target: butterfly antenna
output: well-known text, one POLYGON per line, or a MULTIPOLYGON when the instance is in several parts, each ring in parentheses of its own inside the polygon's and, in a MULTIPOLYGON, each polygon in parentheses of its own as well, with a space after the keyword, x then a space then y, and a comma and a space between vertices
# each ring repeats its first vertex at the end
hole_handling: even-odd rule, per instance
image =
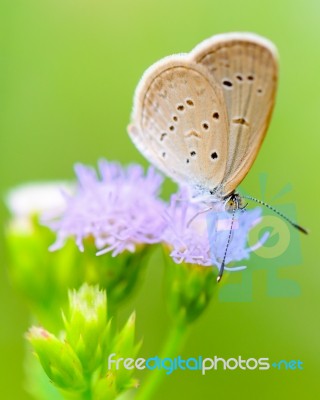
POLYGON ((266 207, 274 212, 285 220, 301 232, 305 234, 309 234, 308 230, 294 222, 292 220, 270 205, 261 200, 255 198, 250 196, 244 195, 242 197, 256 202, 266 207))
POLYGON ((230 227, 228 238, 227 242, 223 259, 219 272, 217 279, 217 282, 220 282, 224 271, 225 263, 226 258, 228 249, 231 239, 232 232, 235 216, 236 209, 233 209, 232 213, 232 217, 230 227))

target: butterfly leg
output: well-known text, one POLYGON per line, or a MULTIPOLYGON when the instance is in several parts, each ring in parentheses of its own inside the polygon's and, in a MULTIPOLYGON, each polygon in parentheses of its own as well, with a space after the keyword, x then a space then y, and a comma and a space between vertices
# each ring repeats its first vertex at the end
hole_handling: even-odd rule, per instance
POLYGON ((192 222, 200 215, 208 212, 212 210, 214 208, 211 206, 207 208, 198 212, 189 220, 187 224, 187 228, 189 228, 192 222))

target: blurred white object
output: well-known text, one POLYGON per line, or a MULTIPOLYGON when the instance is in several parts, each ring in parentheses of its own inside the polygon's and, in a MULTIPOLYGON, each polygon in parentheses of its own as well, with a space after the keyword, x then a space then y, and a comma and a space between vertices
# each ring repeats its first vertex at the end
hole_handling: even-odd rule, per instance
POLYGON ((5 202, 13 218, 10 223, 10 229, 26 232, 30 232, 32 229, 32 218, 35 216, 40 216, 44 214, 58 214, 63 212, 66 206, 65 196, 72 193, 74 186, 72 183, 64 181, 54 181, 50 182, 34 182, 21 185, 9 191, 5 199, 5 202))

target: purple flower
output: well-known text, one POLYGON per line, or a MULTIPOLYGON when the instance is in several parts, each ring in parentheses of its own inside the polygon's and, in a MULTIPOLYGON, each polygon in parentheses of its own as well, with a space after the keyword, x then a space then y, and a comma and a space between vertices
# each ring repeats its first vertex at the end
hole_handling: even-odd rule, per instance
MULTIPOLYGON (((191 202, 185 189, 171 197, 171 201, 168 205, 158 197, 163 179, 151 166, 145 175, 142 166, 134 165, 123 168, 120 164, 104 161, 98 163, 99 175, 93 168, 79 164, 74 167, 78 180, 77 188, 72 195, 65 193, 65 210, 55 215, 47 215, 45 222, 57 235, 57 241, 51 246, 51 250, 61 248, 69 237, 74 237, 80 250, 84 250, 83 240, 92 237, 100 255, 110 251, 114 257, 126 250, 134 252, 138 245, 164 242, 170 249, 170 255, 176 263, 187 263, 220 267, 229 234, 231 214, 215 207, 215 210, 207 211, 205 204, 191 202)), ((267 233, 253 249, 246 245, 249 230, 260 221, 261 213, 260 207, 253 210, 236 213, 230 245, 227 252, 226 263, 248 259, 251 252, 264 243, 267 238, 267 233)), ((244 268, 236 267, 232 270, 244 268)))
MULTIPOLYGON (((186 191, 182 191, 172 196, 170 205, 167 210, 166 217, 168 226, 164 233, 163 238, 171 250, 171 256, 176 263, 188 263, 209 266, 215 265, 219 268, 223 259, 230 228, 231 218, 231 214, 225 211, 221 211, 221 206, 217 209, 208 211, 208 207, 203 204, 190 202, 186 191)), ((235 219, 232 232, 232 238, 227 252, 226 263, 227 264, 233 261, 239 261, 249 258, 251 252, 262 245, 268 237, 268 233, 264 235, 258 244, 252 247, 246 246, 249 230, 261 220, 261 208, 256 208, 250 211, 237 211, 235 215, 235 219)), ((231 270, 238 270, 246 267, 235 267, 231 270)))
POLYGON ((99 176, 93 168, 79 164, 74 167, 78 180, 78 187, 73 195, 65 195, 66 207, 62 214, 43 218, 43 222, 58 234, 56 242, 51 246, 51 250, 61 248, 68 237, 75 237, 79 250, 84 251, 83 242, 85 238, 93 238, 100 255, 111 251, 114 256, 126 250, 133 252, 137 245, 158 242, 165 225, 165 221, 162 216, 164 212, 165 204, 158 196, 163 179, 151 166, 145 175, 143 169, 140 165, 131 165, 124 169, 120 164, 101 160, 98 165, 99 176))

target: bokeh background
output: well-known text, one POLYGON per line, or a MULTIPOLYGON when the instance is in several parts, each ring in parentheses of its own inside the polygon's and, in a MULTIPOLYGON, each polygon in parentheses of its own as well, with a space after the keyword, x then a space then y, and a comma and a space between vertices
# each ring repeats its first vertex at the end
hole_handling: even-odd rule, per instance
MULTIPOLYGON (((294 281, 299 289, 290 295, 270 295, 270 281, 267 267, 254 269, 254 259, 247 263, 249 271, 231 276, 229 282, 240 282, 243 276, 252 278, 251 295, 227 301, 218 297, 192 329, 183 356, 268 357, 273 361, 299 359, 304 363, 304 371, 229 371, 211 372, 204 377, 198 372, 176 372, 168 378, 155 399, 195 398, 250 399, 316 399, 320 391, 319 310, 319 186, 318 181, 320 136, 318 118, 320 107, 320 49, 320 3, 315 0, 273 0, 253 1, 233 0, 161 1, 139 0, 29 0, 2 0, 0 7, 0 44, 0 187, 2 195, 11 187, 27 181, 73 179, 73 164, 77 161, 93 164, 101 157, 128 163, 134 161, 147 165, 127 136, 126 129, 130 114, 134 89, 143 71, 156 60, 171 53, 189 51, 200 41, 214 34, 229 31, 252 31, 266 36, 275 42, 279 49, 281 60, 280 84, 275 111, 270 129, 257 161, 242 186, 248 192, 259 197, 261 193, 261 173, 267 173, 266 200, 270 199, 290 182, 292 190, 276 200, 275 205, 295 204, 299 221, 313 230, 311 236, 299 238, 300 257, 277 270, 278 278, 294 281)), ((26 305, 9 283, 6 270, 3 237, 1 233, 0 252, 1 273, 0 284, 0 361, 1 399, 29 399, 23 388, 23 370, 24 334, 30 322, 26 305)), ((137 308, 138 337, 144 337, 142 356, 156 355, 169 322, 163 303, 162 270, 159 255, 155 254, 151 260, 142 290, 122 312, 126 316, 133 307, 137 308)), ((1 223, 6 217, 5 206, 1 204, 1 223)), ((167 184, 167 195, 173 186, 167 184)))

